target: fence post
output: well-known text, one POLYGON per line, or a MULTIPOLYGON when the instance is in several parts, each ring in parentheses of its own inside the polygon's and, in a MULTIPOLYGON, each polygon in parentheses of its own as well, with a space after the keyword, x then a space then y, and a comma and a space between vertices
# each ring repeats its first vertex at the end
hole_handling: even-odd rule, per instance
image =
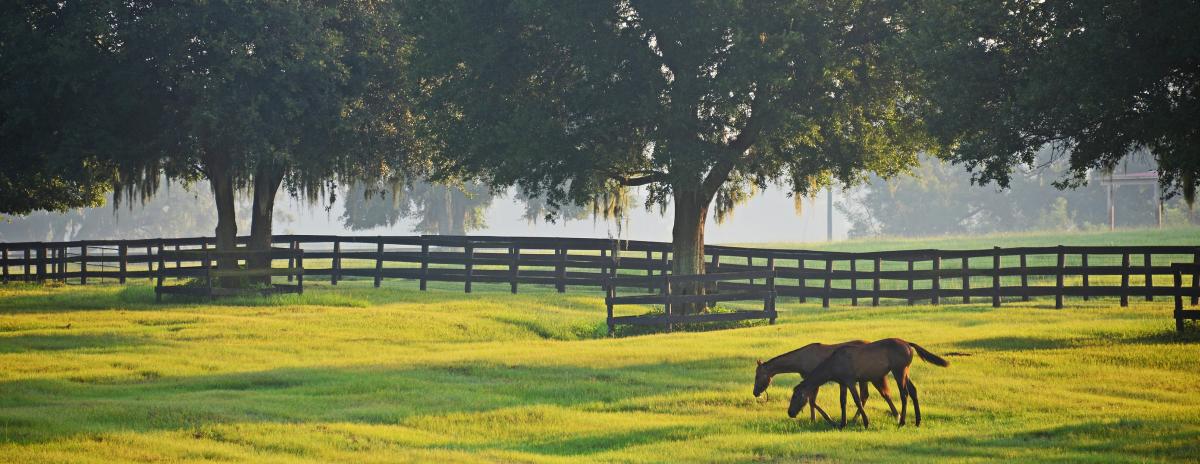
MULTIPOLYGON (((653 252, 650 250, 646 250, 646 266, 647 280, 650 281, 653 277, 653 252)), ((652 292, 656 289, 651 285, 647 290, 648 292, 652 292)))
POLYGON ((993 250, 993 292, 992 305, 995 309, 1001 306, 1001 301, 1000 297, 1001 293, 1001 275, 1000 277, 1001 262, 1000 247, 996 246, 993 250))
POLYGON ((165 277, 165 261, 160 249, 158 257, 159 265, 156 282, 156 302, 162 302, 162 290, 165 277))
MULTIPOLYGON (((1194 290, 1200 290, 1200 269, 1194 269, 1192 276, 1192 286, 1194 290)), ((1193 256, 1193 266, 1200 266, 1200 249, 1197 249, 1193 256)), ((1200 304, 1200 294, 1193 292, 1191 299, 1191 304, 1194 305, 1200 304)))
POLYGON ((716 252, 713 253, 712 267, 713 267, 712 271, 715 272, 719 272, 719 270, 720 254, 716 252))
POLYGON ((32 280, 31 275, 31 257, 31 248, 26 247, 23 251, 24 255, 24 268, 23 279, 26 283, 32 280))
POLYGON ((175 264, 176 269, 181 268, 182 266, 182 258, 180 252, 181 248, 179 244, 175 244, 174 246, 174 250, 176 253, 176 260, 175 264))
POLYGON ((798 261, 797 270, 799 274, 798 279, 798 284, 800 292, 799 303, 807 303, 807 282, 805 278, 806 268, 805 258, 799 258, 798 261))
MULTIPOLYGON (((1176 266, 1173 270, 1174 296, 1174 314, 1177 332, 1183 332, 1183 320, 1182 315, 1183 305, 1182 270, 1176 266)), ((1194 268, 1193 266, 1192 274, 1196 274, 1200 269, 1194 268)))
POLYGON ((1090 282, 1088 267, 1089 267, 1089 262, 1088 255, 1086 252, 1081 254, 1081 266, 1082 270, 1081 273, 1083 292, 1083 300, 1087 302, 1090 298, 1088 293, 1090 282))
POLYGON ((127 244, 122 243, 118 246, 119 264, 119 283, 123 284, 126 283, 128 262, 128 249, 127 244))
POLYGON ((471 293, 473 272, 473 265, 474 249, 473 245, 468 242, 464 249, 465 253, 464 253, 466 261, 464 265, 464 274, 465 279, 464 284, 464 293, 471 293))
POLYGON ((932 259, 933 277, 931 285, 933 291, 931 301, 932 305, 938 305, 940 302, 940 292, 941 288, 940 281, 941 258, 939 253, 936 250, 932 259))
POLYGON ((880 301, 881 283, 881 277, 880 275, 882 263, 882 259, 877 256, 874 260, 873 292, 872 299, 872 306, 878 306, 880 301))
MULTIPOLYGON (((607 316, 606 320, 608 328, 608 336, 611 337, 615 335, 615 328, 613 310, 614 309, 613 300, 615 296, 615 289, 610 282, 610 278, 606 277, 604 281, 605 291, 605 300, 607 312, 607 316)), ((516 282, 514 277, 513 284, 513 293, 516 293, 516 282)))
POLYGON ((768 260, 768 265, 771 270, 771 274, 767 281, 768 293, 764 302, 764 308, 767 312, 769 316, 769 323, 773 325, 777 317, 776 309, 775 305, 776 295, 775 270, 773 260, 773 258, 768 260))
POLYGON ((426 291, 429 271, 429 258, 430 260, 429 244, 422 239, 421 254, 421 270, 419 288, 422 291, 426 291))
POLYGON ((296 249, 295 258, 295 270, 297 286, 297 294, 303 294, 304 286, 304 277, 303 250, 296 249))
POLYGON ((604 258, 608 258, 608 249, 601 249, 601 261, 600 270, 601 275, 607 275, 609 266, 608 265, 608 260, 604 258))
POLYGON ((518 293, 519 262, 520 256, 520 248, 515 246, 509 248, 510 260, 509 272, 510 274, 510 292, 514 294, 518 293))
POLYGON ((40 282, 45 280, 46 270, 46 259, 47 249, 44 243, 39 243, 38 246, 37 273, 37 280, 40 282))
POLYGON ((857 259, 852 257, 850 261, 850 279, 851 301, 851 306, 858 306, 857 283, 857 272, 856 265, 857 259))
POLYGON ((1019 266, 1021 274, 1020 279, 1021 290, 1022 294, 1021 299, 1026 302, 1030 301, 1028 281, 1027 256, 1025 253, 1019 254, 1019 266))
POLYGON ((1056 294, 1055 305, 1056 309, 1063 309, 1064 289, 1064 283, 1065 253, 1064 254, 1063 246, 1059 245, 1058 249, 1056 267, 1056 294))
MULTIPOLYGON (((294 240, 289 243, 289 251, 290 251, 288 259, 288 268, 295 268, 296 262, 295 252, 298 248, 298 243, 294 240)), ((287 282, 293 282, 293 276, 290 272, 287 277, 287 282)), ((268 257, 268 263, 270 260, 268 257)))
POLYGON ((149 281, 152 282, 154 281, 154 270, 153 266, 154 262, 153 245, 148 244, 146 248, 146 256, 147 272, 149 281))
POLYGON ((913 273, 915 269, 914 265, 914 261, 911 257, 907 261, 907 272, 908 270, 907 289, 908 293, 907 304, 911 306, 915 304, 915 299, 913 295, 914 289, 914 284, 913 273))
POLYGON ((831 257, 826 260, 825 272, 826 270, 822 303, 822 308, 828 308, 830 304, 830 296, 832 288, 832 282, 833 268, 832 270, 833 261, 831 257))
POLYGON ((661 258, 661 264, 660 275, 664 277, 668 276, 670 273, 670 269, 669 252, 665 250, 661 252, 660 260, 661 258))
POLYGON ((566 293, 566 263, 567 249, 563 248, 559 248, 556 252, 558 255, 558 263, 556 267, 556 286, 559 293, 566 293))
POLYGON ((971 303, 970 288, 970 264, 969 257, 965 256, 961 258, 961 262, 962 284, 961 286, 963 292, 962 297, 962 301, 965 305, 971 303))
POLYGON ((0 276, 0 280, 3 284, 7 284, 9 280, 9 250, 7 246, 2 246, 4 247, 0 247, 0 269, 2 269, 2 276, 0 276))
POLYGON ((383 262, 384 242, 382 237, 377 237, 376 265, 374 280, 374 287, 378 288, 381 286, 383 266, 383 262))
POLYGON ((333 254, 331 266, 331 285, 337 285, 340 275, 341 253, 340 237, 336 237, 333 244, 333 254))
POLYGON ((1146 291, 1145 298, 1146 301, 1153 301, 1154 294, 1153 293, 1153 282, 1152 259, 1152 253, 1148 252, 1144 254, 1143 260, 1145 276, 1145 287, 1146 291))
POLYGON ((1120 306, 1124 307, 1128 306, 1129 274, 1130 260, 1130 256, 1127 252, 1122 254, 1121 275, 1121 285, 1120 306))
MULTIPOLYGON (((88 251, 88 247, 85 242, 80 244, 80 285, 87 285, 87 271, 88 251)), ((7 272, 7 267, 5 267, 5 271, 7 272)))

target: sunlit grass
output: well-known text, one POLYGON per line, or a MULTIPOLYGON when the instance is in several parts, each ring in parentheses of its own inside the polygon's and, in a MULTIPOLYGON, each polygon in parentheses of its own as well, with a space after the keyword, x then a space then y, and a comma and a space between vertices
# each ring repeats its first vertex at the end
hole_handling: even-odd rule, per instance
MULTIPOLYGON (((779 324, 725 330, 606 338, 602 293, 582 288, 561 295, 547 286, 523 286, 516 296, 504 285, 478 285, 469 296, 456 284, 432 284, 429 292, 418 292, 414 281, 387 280, 380 290, 361 280, 333 286, 315 281, 303 295, 155 304, 149 285, 47 287, 9 284, 0 290, 0 460, 95 462, 165 460, 424 462, 463 461, 872 461, 985 460, 1129 462, 1191 460, 1200 452, 1200 404, 1193 391, 1200 382, 1200 345, 1193 336, 1175 336, 1168 302, 1133 299, 1127 309, 1112 300, 1068 300, 1068 309, 1055 311, 1051 300, 966 305, 821 308, 781 299, 779 324), (925 422, 920 429, 891 425, 881 400, 871 400, 872 429, 835 431, 822 424, 786 418, 786 401, 797 376, 781 376, 762 401, 750 395, 754 362, 810 342, 891 336, 913 340, 939 354, 956 353, 948 370, 917 362, 911 375, 921 390, 925 422)), ((829 412, 836 409, 836 389, 827 388, 820 401, 829 412)))

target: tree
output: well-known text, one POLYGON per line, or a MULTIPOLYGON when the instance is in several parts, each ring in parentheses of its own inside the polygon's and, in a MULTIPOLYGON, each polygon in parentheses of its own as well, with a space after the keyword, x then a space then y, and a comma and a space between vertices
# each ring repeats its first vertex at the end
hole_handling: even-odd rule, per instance
MULTIPOLYGON (((35 50, 62 42, 72 49, 85 50, 30 76, 28 80, 50 79, 68 89, 78 85, 89 90, 80 101, 72 93, 47 95, 52 113, 27 105, 11 111, 15 114, 33 113, 41 118, 27 118, 36 130, 76 142, 51 148, 56 156, 86 165, 92 159, 116 172, 113 183, 119 193, 146 198, 158 188, 161 175, 181 179, 207 178, 211 186, 217 212, 217 249, 232 249, 236 239, 235 191, 248 188, 252 193, 251 247, 264 248, 270 245, 272 204, 281 185, 294 196, 316 199, 335 178, 382 178, 407 169, 408 149, 400 70, 405 48, 397 33, 395 11, 384 1, 352 1, 154 3, 109 1, 69 2, 25 8, 9 25, 25 31, 20 49, 22 59, 41 65, 35 50), (127 119, 136 123, 102 124, 92 120, 127 119)), ((43 150, 34 143, 5 152, 6 156, 39 155, 43 150)), ((221 267, 237 264, 223 259, 221 267)))
POLYGON ((405 3, 415 48, 411 71, 423 90, 422 113, 438 137, 439 153, 449 160, 440 172, 451 176, 467 173, 485 177, 496 186, 516 185, 530 197, 544 195, 548 202, 582 204, 615 186, 646 186, 647 205, 674 206, 672 269, 677 274, 703 273, 704 223, 711 207, 721 216, 748 195, 748 188, 784 183, 803 196, 836 180, 852 184, 869 171, 889 176, 915 163, 917 150, 928 147, 906 79, 892 49, 904 30, 900 1, 764 2, 720 1, 670 2, 632 1, 551 3, 532 1, 412 1, 405 3))
POLYGON ((457 185, 444 185, 427 182, 400 183, 387 188, 376 187, 368 189, 363 183, 355 183, 347 188, 345 196, 345 210, 341 217, 342 223, 353 231, 385 226, 393 226, 402 219, 417 218, 413 231, 446 235, 464 235, 468 232, 485 227, 484 216, 493 199, 493 195, 486 185, 474 182, 457 185))
MULTIPOLYGON (((1037 157, 1038 170, 1019 167, 1010 175, 1007 189, 972 184, 970 175, 962 166, 926 156, 921 165, 908 174, 886 180, 875 178, 837 206, 851 222, 850 236, 857 237, 875 235, 900 236, 919 236, 1041 230, 1066 230, 1096 227, 1108 224, 1106 187, 1091 184, 1085 188, 1061 190, 1053 185, 1069 170, 1067 160, 1052 161, 1052 150, 1042 150, 1037 157)), ((1123 225, 1154 224, 1156 220, 1155 203, 1150 187, 1125 186, 1116 196, 1119 223, 1123 225)), ((1136 172, 1153 170, 1148 154, 1125 157, 1120 170, 1136 172)))
POLYGON ((925 71, 922 93, 930 99, 924 115, 931 130, 943 143, 954 146, 952 158, 973 170, 976 182, 1007 185, 1015 166, 1034 164, 1036 152, 1048 146, 1069 160, 1069 170, 1059 183, 1063 188, 1083 184, 1090 170, 1111 170, 1128 154, 1144 148, 1152 154, 1159 169, 1162 187, 1170 196, 1182 192, 1189 202, 1194 198, 1200 164, 1200 82, 1200 5, 1185 0, 1144 2, 1128 0, 1020 2, 1000 3, 935 0, 924 3, 924 10, 907 36, 914 66, 925 71))

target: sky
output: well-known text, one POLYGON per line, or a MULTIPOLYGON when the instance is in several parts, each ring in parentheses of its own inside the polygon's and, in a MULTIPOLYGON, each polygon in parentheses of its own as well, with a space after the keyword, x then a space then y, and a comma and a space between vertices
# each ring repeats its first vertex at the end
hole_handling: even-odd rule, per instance
MULTIPOLYGON (((814 199, 805 201, 802 216, 795 213, 792 200, 783 189, 770 187, 736 208, 731 219, 720 225, 710 213, 706 230, 706 243, 770 242, 775 241, 800 242, 826 241, 826 193, 822 192, 814 199)), ((587 237, 599 238, 614 237, 636 240, 671 241, 672 213, 669 209, 661 216, 656 208, 649 212, 637 202, 620 229, 615 222, 591 218, 563 223, 551 224, 541 221, 533 225, 523 218, 524 206, 513 200, 513 194, 495 199, 486 214, 486 228, 470 233, 476 235, 587 237)), ((342 211, 342 203, 336 202, 328 212, 323 205, 307 206, 295 200, 282 198, 276 209, 288 211, 288 217, 276 222, 276 233, 311 234, 404 235, 411 234, 413 220, 402 221, 394 226, 354 232, 345 231, 337 219, 342 211)), ((845 219, 834 207, 834 239, 846 239, 848 226, 845 219)), ((835 202, 841 200, 842 191, 834 189, 835 202)))

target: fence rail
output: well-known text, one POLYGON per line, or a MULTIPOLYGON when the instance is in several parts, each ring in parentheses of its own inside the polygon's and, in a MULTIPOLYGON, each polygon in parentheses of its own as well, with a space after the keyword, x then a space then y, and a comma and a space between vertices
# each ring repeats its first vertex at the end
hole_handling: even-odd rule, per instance
MULTIPOLYGON (((1118 297, 1124 306, 1132 298, 1172 297, 1187 288, 1200 289, 1200 273, 1189 267, 1182 271, 1180 287, 1173 285, 1177 270, 1172 265, 1200 263, 1200 246, 1074 246, 1001 248, 966 250, 913 250, 849 252, 749 248, 711 245, 704 248, 709 273, 774 271, 777 296, 820 300, 825 307, 835 300, 876 305, 886 299, 908 302, 989 301, 996 307, 1006 300, 1054 297, 1056 307, 1063 307, 1065 298, 1118 297)), ((660 242, 573 238, 472 236, 380 236, 274 235, 274 245, 304 252, 306 276, 327 279, 334 285, 349 278, 368 278, 378 287, 384 279, 412 279, 424 290, 430 282, 460 282, 467 293, 478 283, 507 283, 514 294, 522 284, 553 285, 560 293, 573 286, 603 287, 607 278, 641 277, 650 291, 655 290, 643 278, 667 276, 671 265, 671 244, 660 242)), ((155 279, 158 268, 200 267, 199 255, 185 253, 215 248, 214 237, 196 238, 0 243, 0 278, 3 282, 56 280, 84 283, 108 280, 120 282, 138 278, 155 279)), ((725 291, 753 291, 753 283, 721 283, 725 291)))

